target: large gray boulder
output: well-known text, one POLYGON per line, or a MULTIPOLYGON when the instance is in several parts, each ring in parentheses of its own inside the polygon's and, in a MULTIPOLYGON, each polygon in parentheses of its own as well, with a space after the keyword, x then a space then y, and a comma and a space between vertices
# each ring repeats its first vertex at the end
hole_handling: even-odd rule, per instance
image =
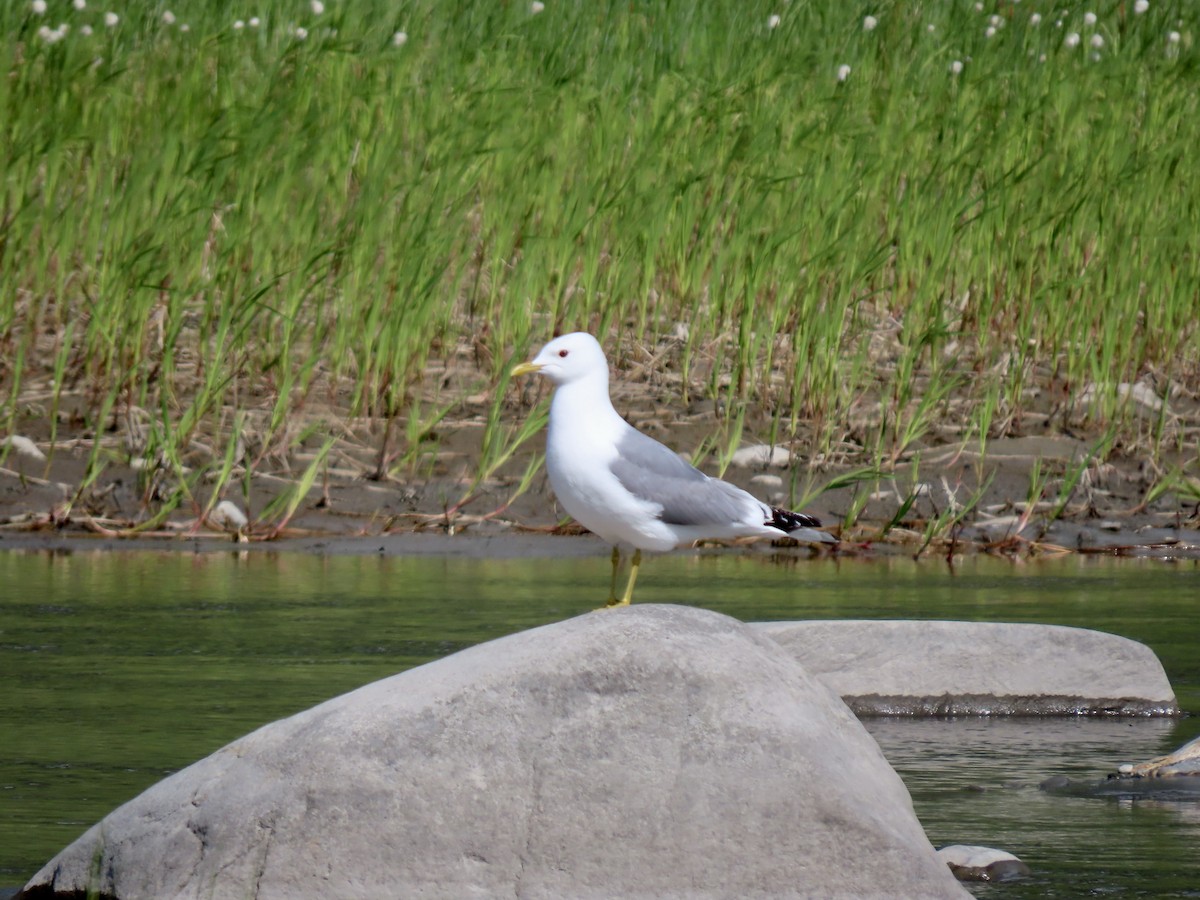
POLYGON ((911 620, 838 620, 758 623, 754 626, 789 650, 811 674, 823 679, 859 715, 1125 714, 1130 715, 1177 715, 1179 707, 1161 663, 1148 647, 1129 639, 1097 631, 1053 625, 911 620))
POLYGON ((905 787, 851 711, 775 642, 732 618, 684 607, 642 605, 595 613, 503 638, 372 684, 260 729, 161 782, 108 816, 44 867, 25 888, 30 897, 94 889, 122 900, 181 898, 444 898, 967 897, 937 856, 917 822, 905 787))

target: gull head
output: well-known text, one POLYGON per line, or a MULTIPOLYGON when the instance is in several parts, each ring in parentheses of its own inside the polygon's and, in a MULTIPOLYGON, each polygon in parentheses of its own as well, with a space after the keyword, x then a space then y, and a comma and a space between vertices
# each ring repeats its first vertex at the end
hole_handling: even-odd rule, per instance
POLYGON ((601 377, 607 385, 608 366, 602 347, 594 337, 586 333, 576 332, 559 337, 546 344, 532 361, 521 364, 513 368, 511 375, 540 374, 558 386, 584 379, 601 377))

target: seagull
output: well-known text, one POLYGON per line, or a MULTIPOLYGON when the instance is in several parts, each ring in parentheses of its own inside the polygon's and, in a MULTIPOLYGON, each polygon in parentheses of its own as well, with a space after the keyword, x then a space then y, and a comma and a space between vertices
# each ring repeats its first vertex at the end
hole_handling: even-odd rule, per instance
POLYGON ((608 391, 609 371, 603 348, 593 336, 580 332, 560 336, 545 345, 533 360, 513 367, 512 376, 539 374, 556 386, 549 412, 546 462, 550 483, 561 506, 579 523, 612 545, 612 578, 607 607, 629 605, 644 550, 663 552, 704 539, 763 538, 789 537, 812 543, 837 543, 837 539, 822 530, 816 517, 769 506, 729 482, 705 475, 667 447, 629 425, 613 407, 608 391), (616 598, 617 575, 622 552, 633 551, 628 581, 621 599, 616 598))

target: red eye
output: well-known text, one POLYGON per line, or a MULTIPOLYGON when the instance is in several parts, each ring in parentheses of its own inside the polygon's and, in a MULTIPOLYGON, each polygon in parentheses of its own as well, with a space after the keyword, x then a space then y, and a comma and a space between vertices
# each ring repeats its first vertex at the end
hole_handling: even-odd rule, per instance
POLYGON ((558 357, 563 358, 568 357, 569 351, 565 349, 561 349, 563 350, 558 351, 558 357))

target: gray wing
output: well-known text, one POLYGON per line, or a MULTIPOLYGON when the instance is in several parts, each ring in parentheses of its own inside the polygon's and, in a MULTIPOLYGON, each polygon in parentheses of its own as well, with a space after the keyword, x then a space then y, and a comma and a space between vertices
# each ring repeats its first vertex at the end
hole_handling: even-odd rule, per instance
POLYGON ((618 459, 611 464, 611 470, 623 487, 639 498, 660 505, 662 509, 659 518, 668 524, 685 525, 727 525, 745 520, 747 500, 754 499, 737 487, 722 481, 710 478, 686 462, 664 445, 632 428, 617 442, 618 459))

